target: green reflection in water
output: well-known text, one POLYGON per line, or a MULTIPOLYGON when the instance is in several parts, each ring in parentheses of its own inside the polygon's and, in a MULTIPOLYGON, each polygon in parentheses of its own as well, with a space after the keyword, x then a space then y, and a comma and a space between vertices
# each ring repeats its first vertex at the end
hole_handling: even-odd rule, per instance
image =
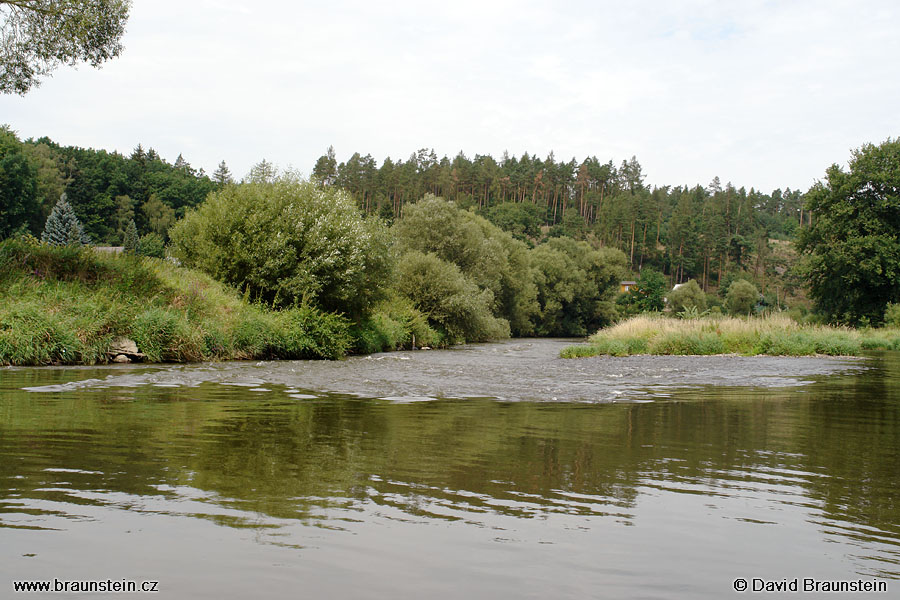
MULTIPOLYGON (((709 508, 708 521, 726 519, 756 526, 790 525, 798 513, 815 526, 823 540, 843 544, 851 572, 900 578, 900 511, 895 492, 900 484, 900 356, 883 353, 872 358, 872 370, 826 378, 810 386, 786 390, 706 389, 682 392, 668 399, 638 404, 503 403, 485 399, 401 403, 332 395, 297 401, 281 388, 257 393, 244 387, 206 384, 191 388, 147 387, 47 393, 24 393, 22 387, 104 375, 105 371, 49 369, 3 370, 0 381, 0 528, 66 529, 66 522, 89 518, 78 507, 100 506, 149 514, 178 515, 261 532, 261 541, 299 548, 303 541, 279 532, 298 523, 342 531, 386 511, 398 522, 444 521, 477 527, 494 527, 498 518, 551 519, 556 515, 578 516, 628 526, 665 518, 665 502, 700 495, 709 508)), ((712 548, 709 553, 741 551, 734 548, 712 548)), ((391 535, 403 535, 399 524, 391 535)))

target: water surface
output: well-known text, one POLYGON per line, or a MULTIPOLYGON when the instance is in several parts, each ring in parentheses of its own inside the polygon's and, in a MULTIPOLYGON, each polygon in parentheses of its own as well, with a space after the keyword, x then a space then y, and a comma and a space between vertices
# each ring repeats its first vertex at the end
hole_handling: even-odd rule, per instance
POLYGON ((433 597, 686 598, 731 596, 734 578, 879 579, 900 590, 900 512, 894 491, 900 486, 900 358, 886 353, 861 360, 718 357, 641 357, 559 360, 560 341, 522 340, 443 351, 387 354, 338 362, 280 362, 86 368, 0 369, 0 590, 10 591, 14 579, 159 579, 163 596, 211 598, 276 597, 433 597))

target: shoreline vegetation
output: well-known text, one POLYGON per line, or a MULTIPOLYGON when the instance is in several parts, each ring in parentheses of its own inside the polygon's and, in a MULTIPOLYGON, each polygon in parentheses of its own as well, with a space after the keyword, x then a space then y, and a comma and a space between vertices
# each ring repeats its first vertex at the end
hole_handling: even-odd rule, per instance
POLYGON ((404 164, 416 167, 404 186, 356 187, 351 162, 338 164, 331 151, 317 162, 312 180, 262 161, 237 183, 223 163, 211 179, 179 157, 172 165, 138 146, 131 157, 62 147, 45 140, 21 142, 7 126, 0 128, 0 173, 12 182, 0 194, 0 282, 0 365, 91 364, 137 360, 168 362, 243 359, 325 359, 419 346, 441 347, 515 337, 591 337, 588 345, 566 349, 564 356, 651 354, 857 355, 869 349, 900 349, 900 268, 894 191, 871 198, 872 182, 890 181, 900 158, 900 139, 855 150, 848 173, 835 167, 808 193, 762 195, 713 180, 708 188, 645 187, 638 160, 601 165, 593 159, 581 165, 505 157, 494 175, 509 172, 496 187, 486 180, 467 188, 463 154, 453 163, 422 154, 404 164), (122 243, 120 255, 89 247, 97 243, 122 243), (683 319, 663 318, 663 309, 683 319), (515 165, 529 172, 523 181, 515 165), (860 204, 872 209, 858 216, 860 204))
POLYGON ((618 357, 643 354, 658 355, 711 355, 724 354, 786 356, 856 356, 867 350, 900 350, 900 328, 858 329, 798 323, 787 316, 778 314, 762 317, 729 317, 713 315, 699 318, 677 319, 658 314, 644 314, 632 318, 600 331, 588 338, 588 344, 570 346, 561 351, 562 358, 578 358, 605 355, 618 357))
POLYGON ((187 362, 250 359, 337 359, 354 350, 385 349, 405 343, 417 332, 419 340, 428 341, 427 325, 404 319, 401 306, 374 315, 369 323, 353 324, 343 316, 302 305, 276 311, 243 298, 237 291, 200 272, 179 267, 165 260, 122 254, 110 254, 76 246, 56 246, 12 239, 0 242, 0 365, 30 366, 49 365, 92 365, 112 362, 116 353, 109 351, 117 338, 132 339, 149 362, 187 362))

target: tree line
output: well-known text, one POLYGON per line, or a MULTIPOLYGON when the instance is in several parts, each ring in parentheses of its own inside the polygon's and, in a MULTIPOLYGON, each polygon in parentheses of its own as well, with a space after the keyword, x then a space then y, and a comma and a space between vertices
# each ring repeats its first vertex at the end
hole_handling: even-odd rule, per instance
POLYGON ((624 251, 632 270, 639 271, 648 266, 668 274, 674 284, 695 278, 705 290, 717 285, 730 273, 750 269, 758 279, 774 273, 776 267, 769 239, 793 239, 800 228, 811 223, 811 215, 804 210, 804 195, 800 190, 776 189, 770 193, 724 184, 717 177, 707 186, 647 186, 642 167, 635 156, 617 165, 611 160, 602 163, 596 156, 566 161, 557 160, 552 152, 546 159, 525 153, 520 157, 504 154, 499 161, 488 155, 438 157, 433 150, 421 149, 404 161, 385 158, 379 166, 373 156, 355 153, 345 162, 338 162, 332 147, 317 160, 311 174, 322 185, 347 190, 365 214, 376 214, 389 221, 399 218, 406 206, 428 194, 439 196, 476 211, 520 239, 537 243, 543 237, 567 236, 624 251))
POLYGON ((170 164, 152 148, 145 149, 140 143, 129 156, 114 152, 59 145, 46 137, 22 141, 9 127, 0 127, 0 239, 22 232, 40 236, 50 211, 64 193, 92 242, 101 245, 121 245, 130 220, 135 221, 139 235, 155 233, 166 239, 169 228, 184 215, 186 209, 200 204, 210 192, 232 179, 224 160, 212 177, 193 167, 180 155, 170 164))

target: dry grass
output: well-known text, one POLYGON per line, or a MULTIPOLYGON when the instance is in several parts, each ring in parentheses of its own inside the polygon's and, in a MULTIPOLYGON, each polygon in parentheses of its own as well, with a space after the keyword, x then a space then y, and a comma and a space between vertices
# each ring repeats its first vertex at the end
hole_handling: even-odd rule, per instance
POLYGON ((748 355, 859 355, 863 350, 884 349, 900 349, 900 329, 863 330, 819 325, 802 325, 784 315, 744 318, 718 316, 681 320, 659 315, 641 315, 600 331, 589 338, 590 345, 571 347, 564 350, 562 356, 568 358, 601 355, 625 356, 632 354, 697 355, 730 353, 748 355))

